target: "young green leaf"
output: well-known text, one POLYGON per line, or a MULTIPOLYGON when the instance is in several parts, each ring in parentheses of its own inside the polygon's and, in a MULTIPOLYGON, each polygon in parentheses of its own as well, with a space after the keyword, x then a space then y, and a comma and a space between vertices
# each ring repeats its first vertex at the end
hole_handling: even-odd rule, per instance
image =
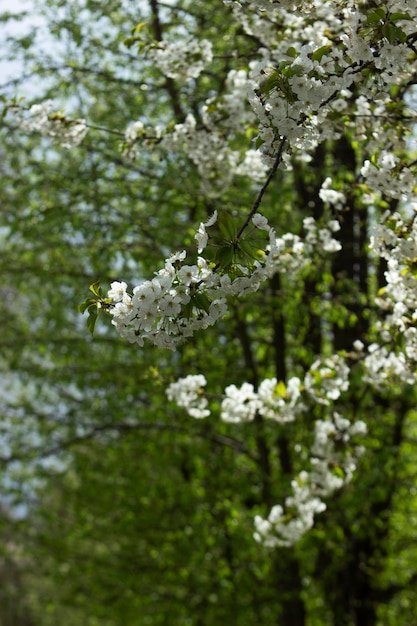
POLYGON ((226 269, 230 266, 234 259, 235 253, 234 247, 231 245, 223 246, 217 251, 216 256, 216 262, 222 269, 226 269))
POLYGON ((89 314, 89 315, 87 319, 87 327, 92 335, 94 334, 95 325, 98 317, 98 312, 97 305, 92 305, 88 308, 89 314))
POLYGON ((89 288, 90 291, 99 298, 101 298, 103 297, 103 293, 101 288, 100 286, 100 282, 98 281, 96 281, 90 285, 89 288))
POLYGON ((96 304, 97 303, 96 299, 90 298, 88 298, 78 306, 78 311, 82 314, 91 306, 96 304))
POLYGON ((221 232, 227 240, 232 241, 236 238, 236 232, 237 232, 236 228, 235 223, 231 215, 227 211, 223 210, 219 212, 218 222, 217 223, 219 228, 221 232))

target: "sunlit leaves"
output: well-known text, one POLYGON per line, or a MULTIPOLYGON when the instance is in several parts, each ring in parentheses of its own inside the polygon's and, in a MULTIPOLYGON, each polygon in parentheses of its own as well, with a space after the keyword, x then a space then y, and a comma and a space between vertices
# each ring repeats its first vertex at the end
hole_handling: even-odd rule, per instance
POLYGON ((110 305, 111 299, 107 298, 98 280, 90 285, 89 290, 94 294, 95 298, 88 298, 78 306, 78 310, 82 315, 86 310, 88 313, 87 322, 87 327, 91 334, 94 334, 95 327, 100 309, 104 308, 105 309, 110 305))

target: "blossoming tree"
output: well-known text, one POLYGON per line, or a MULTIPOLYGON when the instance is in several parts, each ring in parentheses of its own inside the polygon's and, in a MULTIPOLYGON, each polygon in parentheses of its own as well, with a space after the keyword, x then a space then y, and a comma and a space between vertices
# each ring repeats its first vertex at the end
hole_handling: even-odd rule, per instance
MULTIPOLYGON (((239 475, 239 485, 224 476, 221 514, 226 534, 227 590, 235 589, 243 575, 237 539, 243 526, 258 553, 270 563, 268 571, 257 571, 252 577, 278 593, 268 613, 266 597, 253 595, 247 604, 236 600, 236 623, 368 625, 398 622, 399 606, 412 602, 415 571, 406 563, 398 581, 392 574, 392 557, 401 541, 405 511, 398 501, 410 487, 409 443, 415 435, 414 390, 417 360, 417 247, 414 125, 417 66, 417 9, 410 0, 361 3, 344 0, 250 0, 218 2, 210 18, 204 3, 165 4, 150 0, 139 15, 121 16, 126 2, 103 13, 94 2, 80 2, 80 8, 101 15, 101 26, 81 25, 77 54, 87 40, 125 55, 123 69, 101 53, 103 85, 110 74, 122 86, 118 108, 118 94, 98 96, 86 79, 75 92, 72 80, 96 71, 72 58, 60 67, 67 73, 62 92, 74 110, 63 113, 49 98, 28 104, 18 99, 5 99, 5 126, 46 137, 46 163, 53 146, 63 146, 60 163, 86 151, 94 161, 96 196, 112 206, 104 215, 110 222, 117 213, 119 226, 108 245, 110 260, 95 259, 94 268, 104 267, 109 280, 94 280, 80 309, 101 341, 119 333, 139 362, 152 363, 140 385, 144 410, 158 417, 168 401, 171 428, 188 429, 236 453, 223 461, 239 475), (70 101, 74 92, 82 103, 81 114, 70 101)), ((204 470, 182 468, 184 480, 204 484, 204 470)), ((144 427, 134 420, 119 422, 116 432, 144 427)), ((75 246, 87 236, 78 225, 70 242, 75 246)), ((222 608, 227 602, 218 590, 209 602, 222 608)), ((99 206, 95 237, 106 232, 99 206)), ((92 212, 81 190, 79 215, 92 212)), ((201 606, 188 623, 205 623, 201 606)), ((100 425, 86 423, 89 437, 99 432, 100 425)), ((212 621, 231 617, 210 608, 212 621)), ((71 441, 85 440, 83 429, 71 441)), ((77 393, 86 394, 80 381, 77 393)))

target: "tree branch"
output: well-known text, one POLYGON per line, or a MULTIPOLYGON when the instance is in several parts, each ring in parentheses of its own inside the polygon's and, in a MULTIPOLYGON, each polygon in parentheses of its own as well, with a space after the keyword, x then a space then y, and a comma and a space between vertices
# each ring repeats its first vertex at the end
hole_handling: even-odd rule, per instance
MULTIPOLYGON (((178 90, 173 79, 169 77, 165 77, 165 86, 169 95, 174 116, 177 122, 179 123, 184 121, 186 117, 181 104, 178 90)), ((157 42, 163 41, 163 29, 159 14, 158 0, 149 0, 152 16, 153 29, 155 38, 157 42)))
POLYGON ((263 197, 275 175, 282 160, 282 156, 284 148, 286 141, 286 137, 282 137, 275 160, 273 165, 264 184, 260 190, 253 206, 251 210, 244 223, 240 229, 237 234, 237 239, 239 239, 250 222, 252 218, 257 212, 262 201, 263 197))

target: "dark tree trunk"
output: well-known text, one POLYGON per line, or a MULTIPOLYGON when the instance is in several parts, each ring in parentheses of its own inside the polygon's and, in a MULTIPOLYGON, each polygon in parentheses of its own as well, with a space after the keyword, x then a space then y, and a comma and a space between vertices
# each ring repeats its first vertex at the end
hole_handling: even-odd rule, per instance
POLYGON ((289 552, 284 556, 281 550, 274 555, 274 564, 276 573, 277 589, 281 603, 281 612, 276 626, 306 626, 306 612, 304 602, 301 595, 302 589, 302 582, 298 560, 289 552))
MULTIPOLYGON (((336 286, 332 295, 335 305, 346 307, 345 319, 341 318, 333 327, 334 345, 335 350, 350 350, 354 341, 363 338, 368 328, 367 317, 363 315, 364 309, 368 304, 369 284, 368 254, 365 247, 367 240, 367 214, 366 209, 357 206, 357 201, 354 194, 354 186, 353 181, 351 193, 347 196, 345 207, 339 215, 341 229, 337 235, 343 249, 334 258, 332 270, 336 286)), ((356 158, 355 153, 347 139, 343 137, 336 144, 334 154, 334 167, 336 171, 342 171, 345 167, 348 172, 354 172, 356 168, 356 158)))

